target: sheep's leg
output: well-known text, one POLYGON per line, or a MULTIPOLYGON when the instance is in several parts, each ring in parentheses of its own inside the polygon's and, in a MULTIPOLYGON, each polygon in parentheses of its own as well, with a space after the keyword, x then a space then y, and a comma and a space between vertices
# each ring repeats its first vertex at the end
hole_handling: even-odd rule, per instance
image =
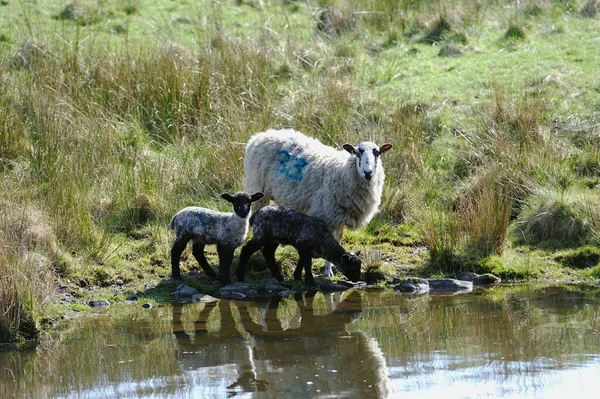
POLYGON ((235 248, 226 247, 218 244, 217 246, 217 250, 219 258, 219 270, 218 277, 219 281, 223 284, 228 284, 232 282, 229 276, 230 266, 232 262, 235 248))
POLYGON ((301 271, 303 267, 305 274, 305 283, 312 286, 316 285, 314 278, 312 274, 312 259, 311 255, 309 251, 299 251, 299 257, 297 269, 294 273, 296 278, 296 271, 301 271))
POLYGON ((238 281, 244 281, 245 277, 245 274, 248 262, 251 256, 263 246, 259 241, 255 240, 250 240, 247 244, 243 246, 241 252, 239 260, 236 274, 238 281))
POLYGON ((197 242, 193 242, 193 255, 201 267, 208 276, 213 279, 218 278, 216 273, 209 264, 204 254, 204 250, 205 246, 203 243, 197 242))
POLYGON ((171 250, 171 258, 172 274, 172 278, 177 279, 181 279, 180 268, 180 261, 181 255, 185 248, 189 240, 185 238, 176 239, 171 250))
POLYGON ((285 281, 282 274, 281 267, 277 263, 275 257, 275 253, 277 248, 279 244, 275 243, 273 244, 268 244, 264 246, 262 253, 268 264, 270 268, 272 277, 273 277, 279 281, 285 281))
MULTIPOLYGON (((334 276, 333 269, 333 264, 326 260, 325 262, 324 269, 324 276, 327 277, 332 277, 334 276)), ((339 243, 343 234, 343 226, 342 228, 338 230, 332 231, 332 234, 339 243)))

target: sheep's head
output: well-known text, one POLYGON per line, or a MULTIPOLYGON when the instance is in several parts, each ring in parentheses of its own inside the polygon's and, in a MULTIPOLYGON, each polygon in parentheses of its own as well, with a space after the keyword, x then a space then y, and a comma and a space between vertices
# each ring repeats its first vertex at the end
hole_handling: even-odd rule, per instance
POLYGON ((343 254, 340 263, 336 265, 337 269, 343 273, 347 278, 354 282, 359 281, 361 272, 361 267, 360 250, 355 252, 348 252, 343 254))
POLYGON ((242 218, 246 218, 249 214, 251 209, 251 203, 255 201, 259 200, 263 197, 263 193, 259 192, 251 195, 245 192, 239 192, 233 195, 226 193, 221 194, 222 198, 233 204, 233 209, 235 214, 242 218))
POLYGON ((370 181, 377 173, 377 168, 382 166, 379 157, 379 156, 392 148, 392 144, 385 144, 380 147, 371 142, 364 142, 359 144, 356 148, 349 144, 344 144, 343 147, 348 152, 356 157, 356 165, 358 172, 365 181, 370 181))

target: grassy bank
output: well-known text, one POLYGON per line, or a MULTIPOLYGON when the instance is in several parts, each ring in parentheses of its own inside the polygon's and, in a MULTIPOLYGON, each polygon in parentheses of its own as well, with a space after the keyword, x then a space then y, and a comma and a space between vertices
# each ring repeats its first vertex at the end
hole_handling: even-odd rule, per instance
MULTIPOLYGON (((394 149, 383 158, 387 179, 381 212, 365 230, 345 234, 346 245, 364 251, 370 276, 450 275, 463 270, 497 273, 506 280, 549 279, 599 281, 600 195, 600 81, 597 76, 600 23, 596 1, 423 1, 190 1, 150 0, 8 1, 0 4, 0 318, 0 342, 34 338, 42 322, 81 308, 89 297, 119 300, 142 298, 166 299, 176 283, 169 279, 170 218, 178 209, 193 204, 229 210, 218 194, 242 189, 244 144, 253 133, 270 128, 293 127, 334 146, 368 140, 393 143, 394 149)), ((295 263, 293 250, 279 253, 288 269, 295 263)), ((182 270, 196 268, 194 258, 186 251, 182 270)), ((254 277, 263 276, 260 259, 254 259, 254 277)), ((191 275, 183 281, 193 286, 206 283, 191 275)))

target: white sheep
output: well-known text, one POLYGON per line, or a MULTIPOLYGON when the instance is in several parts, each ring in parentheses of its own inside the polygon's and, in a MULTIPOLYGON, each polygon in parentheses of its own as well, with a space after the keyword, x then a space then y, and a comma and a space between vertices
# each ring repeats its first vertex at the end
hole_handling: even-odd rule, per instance
POLYGON ((235 249, 244 243, 249 227, 249 216, 251 208, 251 203, 262 198, 264 194, 257 192, 252 195, 245 192, 239 192, 234 195, 224 193, 220 196, 233 204, 233 213, 220 212, 200 207, 187 207, 179 211, 172 219, 170 226, 175 232, 176 237, 171 252, 172 278, 181 279, 179 262, 181 255, 189 241, 193 241, 193 255, 207 275, 214 279, 217 275, 209 264, 204 254, 205 245, 216 244, 219 258, 219 271, 218 278, 221 283, 225 284, 230 283, 229 271, 235 249))
MULTIPOLYGON (((265 196, 253 205, 254 212, 267 205, 271 199, 280 205, 294 209, 322 219, 337 239, 341 239, 344 227, 355 229, 363 227, 369 222, 378 210, 381 200, 385 175, 379 156, 392 148, 392 144, 385 144, 380 147, 372 142, 364 142, 355 147, 349 144, 342 145, 345 151, 337 150, 292 129, 271 130, 253 135, 247 143, 244 162, 245 176, 245 190, 250 191, 261 191, 265 196)), ((324 275, 332 276, 331 263, 326 262, 324 275)))
POLYGON ((360 251, 352 252, 346 251, 334 237, 323 220, 302 213, 285 207, 277 206, 267 206, 252 214, 250 221, 253 233, 251 238, 242 249, 238 266, 237 277, 239 281, 244 281, 246 266, 252 254, 261 249, 271 271, 271 275, 279 281, 283 281, 281 270, 275 259, 275 251, 280 244, 293 246, 298 252, 299 256, 297 266, 294 272, 294 280, 300 280, 304 269, 306 283, 310 285, 316 285, 312 272, 312 258, 322 258, 332 263, 348 278, 353 281, 358 281, 360 277, 361 267, 360 251))

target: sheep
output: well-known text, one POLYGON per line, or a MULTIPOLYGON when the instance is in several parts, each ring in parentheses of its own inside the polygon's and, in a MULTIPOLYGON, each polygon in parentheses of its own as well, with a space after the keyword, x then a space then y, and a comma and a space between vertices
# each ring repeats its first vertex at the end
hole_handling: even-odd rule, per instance
MULTIPOLYGON (((264 193, 264 197, 253 205, 253 212, 269 204, 271 198, 278 204, 306 213, 324 220, 336 239, 340 240, 343 234, 344 226, 354 230, 365 226, 377 212, 380 204, 385 176, 380 156, 392 148, 392 144, 385 144, 380 147, 372 142, 364 142, 355 147, 349 144, 342 145, 345 151, 337 150, 292 129, 271 130, 253 135, 247 143, 244 162, 245 176, 245 190, 250 191, 260 191, 264 193)), ((332 276, 331 264, 326 261, 324 275, 332 276)))
POLYGON ((235 249, 244 243, 249 227, 248 221, 251 208, 251 203, 259 200, 264 196, 259 191, 251 195, 245 192, 239 192, 233 195, 224 192, 221 197, 233 204, 233 213, 219 212, 200 207, 187 207, 179 211, 173 218, 169 227, 174 230, 176 237, 171 252, 172 278, 181 280, 180 267, 180 257, 188 242, 192 239, 193 245, 193 254, 200 266, 209 277, 215 279, 217 275, 209 264, 204 254, 205 245, 216 244, 219 258, 219 270, 218 279, 223 284, 230 283, 229 271, 235 249))
POLYGON ((252 237, 242 248, 236 275, 239 281, 244 281, 247 263, 252 254, 262 248, 262 252, 271 270, 271 275, 279 281, 283 281, 281 270, 275 259, 275 251, 280 244, 293 246, 298 252, 299 258, 294 274, 294 279, 299 281, 302 277, 302 268, 305 272, 305 282, 310 285, 316 285, 312 272, 312 258, 322 258, 332 263, 348 278, 353 281, 359 281, 361 269, 360 250, 354 253, 348 252, 342 247, 329 230, 325 222, 318 218, 284 207, 272 205, 260 209, 250 217, 250 223, 253 232, 252 237))

